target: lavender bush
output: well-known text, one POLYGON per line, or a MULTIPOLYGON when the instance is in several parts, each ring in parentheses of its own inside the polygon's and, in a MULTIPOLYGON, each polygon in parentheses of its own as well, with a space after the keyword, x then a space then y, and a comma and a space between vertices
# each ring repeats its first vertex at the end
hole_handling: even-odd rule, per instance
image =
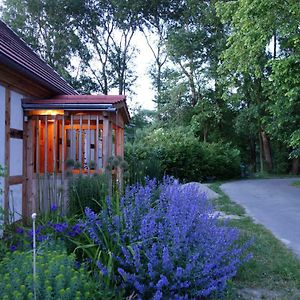
POLYGON ((167 177, 162 184, 158 185, 155 180, 148 181, 145 186, 137 185, 127 188, 124 197, 122 197, 119 205, 107 199, 107 207, 97 214, 87 208, 84 230, 98 250, 93 259, 103 277, 107 276, 111 282, 124 288, 130 293, 134 290, 141 299, 160 299, 167 298, 182 299, 206 297, 213 293, 224 290, 227 281, 235 275, 239 266, 250 257, 244 254, 248 244, 240 246, 238 242, 239 234, 237 230, 229 227, 222 223, 214 216, 212 207, 203 194, 199 195, 198 191, 192 186, 183 187, 177 182, 167 177))

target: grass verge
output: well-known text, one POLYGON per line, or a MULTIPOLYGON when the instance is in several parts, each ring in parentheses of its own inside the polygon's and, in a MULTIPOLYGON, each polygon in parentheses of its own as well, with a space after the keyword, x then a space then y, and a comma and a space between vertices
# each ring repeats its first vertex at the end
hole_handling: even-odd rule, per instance
POLYGON ((300 180, 299 180, 292 182, 292 184, 291 185, 295 187, 300 187, 300 180))
POLYGON ((221 196, 213 202, 216 209, 230 215, 237 215, 242 218, 229 221, 229 225, 241 229, 241 240, 244 241, 254 237, 254 242, 250 249, 253 254, 253 258, 240 269, 237 275, 234 279, 225 299, 300 299, 300 261, 286 246, 273 236, 273 234, 262 225, 254 223, 252 219, 246 215, 244 208, 232 201, 221 191, 220 187, 221 183, 213 183, 209 187, 221 196), (260 296, 254 297, 244 295, 246 290, 255 291, 259 291, 260 296))

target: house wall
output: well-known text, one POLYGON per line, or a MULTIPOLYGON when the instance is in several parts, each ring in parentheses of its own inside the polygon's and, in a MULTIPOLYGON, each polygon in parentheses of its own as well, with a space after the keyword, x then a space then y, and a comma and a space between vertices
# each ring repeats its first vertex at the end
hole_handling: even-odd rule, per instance
MULTIPOLYGON (((20 138, 20 136, 10 134, 10 147, 9 170, 9 177, 18 176, 23 176, 23 138, 20 138)), ((10 96, 10 128, 18 131, 19 132, 23 132, 23 110, 21 104, 21 100, 26 95, 23 95, 14 91, 11 91, 10 96)), ((21 178, 14 182, 19 184, 10 184, 9 189, 9 197, 10 209, 15 213, 12 216, 14 221, 19 220, 22 215, 22 200, 23 190, 21 178)))
MULTIPOLYGON (((0 165, 3 166, 4 166, 5 162, 5 142, 4 144, 5 138, 5 89, 4 87, 0 85, 0 165)), ((4 189, 4 178, 0 177, 0 189, 4 189)), ((4 199, 3 195, 0 195, 0 206, 3 207, 4 205, 4 199)))
POLYGON ((0 184, 4 191, 0 203, 3 208, 10 211, 10 219, 7 221, 16 221, 22 218, 23 178, 23 110, 21 104, 21 99, 25 96, 20 93, 11 90, 7 87, 0 85, 0 164, 6 167, 7 175, 5 178, 0 178, 0 184))

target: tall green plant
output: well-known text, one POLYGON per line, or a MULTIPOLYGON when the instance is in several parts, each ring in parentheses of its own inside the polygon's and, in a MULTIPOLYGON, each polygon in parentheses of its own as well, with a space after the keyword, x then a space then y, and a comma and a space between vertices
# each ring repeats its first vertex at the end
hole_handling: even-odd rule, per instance
POLYGON ((70 179, 68 188, 69 194, 69 215, 83 214, 85 207, 89 207, 96 211, 100 211, 102 207, 106 197, 108 194, 108 188, 107 177, 104 175, 95 174, 91 177, 85 176, 76 176, 70 179))

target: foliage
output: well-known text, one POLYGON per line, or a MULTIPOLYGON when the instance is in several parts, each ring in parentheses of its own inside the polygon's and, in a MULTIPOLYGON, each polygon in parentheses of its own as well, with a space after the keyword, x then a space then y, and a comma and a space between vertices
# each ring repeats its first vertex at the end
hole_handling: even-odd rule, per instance
POLYGON ((94 210, 98 212, 101 208, 101 203, 107 194, 108 193, 107 178, 103 175, 95 174, 89 177, 85 176, 75 176, 72 178, 70 178, 69 185, 69 203, 68 203, 70 215, 83 214, 85 207, 89 207, 94 210))
POLYGON ((125 158, 129 166, 128 173, 125 179, 129 184, 133 184, 139 182, 144 183, 146 178, 148 177, 152 179, 155 178, 160 179, 164 176, 161 162, 156 153, 145 149, 145 152, 147 152, 147 157, 141 158, 138 153, 139 149, 139 145, 129 143, 125 143, 125 158))
POLYGON ((125 138, 126 142, 133 142, 138 135, 138 132, 149 127, 155 118, 155 112, 150 110, 142 109, 140 107, 133 109, 131 112, 131 119, 130 124, 125 127, 125 138))
MULTIPOLYGON (((44 249, 38 253, 37 260, 37 275, 35 282, 38 299, 94 299, 96 289, 95 285, 89 277, 87 271, 82 267, 75 270, 75 260, 74 255, 67 255, 65 251, 56 247, 56 249, 44 249)), ((33 299, 33 293, 34 289, 33 285, 32 264, 32 252, 13 252, 5 257, 0 263, 0 271, 2 275, 2 279, 0 283, 0 299, 33 299)))
POLYGON ((91 258, 99 270, 100 276, 108 279, 108 283, 124 286, 123 281, 128 292, 136 291, 139 297, 153 299, 208 296, 215 291, 222 291, 225 287, 228 280, 236 274, 237 268, 248 258, 243 254, 247 244, 240 247, 236 244, 239 234, 235 229, 230 229, 224 224, 218 222, 217 217, 212 217, 212 208, 203 195, 199 194, 195 187, 183 187, 177 182, 171 179, 165 179, 163 183, 158 186, 154 180, 147 182, 145 186, 137 185, 127 188, 124 196, 118 205, 108 199, 108 206, 98 214, 87 208, 84 229, 92 244, 83 244, 82 249, 88 253, 94 244, 95 248, 91 258))
POLYGON ((230 178, 238 176, 240 160, 239 155, 239 151, 229 144, 223 143, 210 143, 200 142, 192 133, 185 128, 178 127, 169 130, 160 128, 153 131, 147 134, 131 147, 126 147, 131 151, 125 155, 132 157, 127 158, 129 165, 133 160, 140 161, 144 161, 148 159, 155 162, 155 159, 160 162, 160 169, 157 169, 157 174, 166 174, 171 175, 182 180, 191 181, 200 181, 212 176, 219 178, 230 178))
MULTIPOLYGON (((246 105, 254 106, 257 111, 256 126, 264 130, 273 138, 273 142, 285 143, 286 149, 296 150, 299 146, 297 139, 299 124, 299 79, 297 75, 299 71, 299 27, 300 13, 298 0, 281 1, 275 0, 257 0, 252 1, 244 0, 236 1, 217 1, 218 14, 231 30, 227 42, 227 48, 222 54, 222 64, 219 69, 227 75, 227 93, 237 88, 243 89, 246 97, 240 101, 240 108, 246 105), (252 83, 249 86, 249 78, 252 83)), ((259 151, 266 152, 266 144, 263 138, 264 148, 259 151)))
POLYGON ((300 187, 300 180, 296 181, 294 181, 291 185, 296 187, 300 187))

